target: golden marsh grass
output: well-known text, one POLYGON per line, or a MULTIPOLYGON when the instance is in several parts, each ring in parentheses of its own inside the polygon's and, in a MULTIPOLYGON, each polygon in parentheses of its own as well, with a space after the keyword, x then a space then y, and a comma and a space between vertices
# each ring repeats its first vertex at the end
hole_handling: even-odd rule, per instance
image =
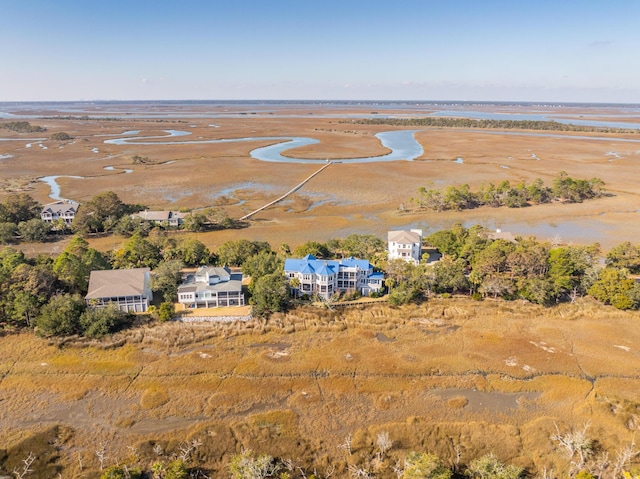
MULTIPOLYGON (((464 461, 488 452, 533 469, 563 465, 549 439, 555 427, 578 428, 589 422, 593 435, 612 451, 630 439, 640 423, 638 386, 635 376, 639 313, 625 313, 593 304, 561 305, 550 309, 524 304, 435 298, 425 304, 396 308, 378 304, 362 308, 331 311, 306 308, 279 315, 271 322, 252 324, 159 324, 121 333, 110 341, 123 345, 104 349, 98 344, 57 347, 26 333, 1 337, 0 431, 9 449, 21 447, 38 431, 58 425, 74 432, 63 448, 91 455, 88 444, 110 437, 111 456, 123 457, 129 444, 148 451, 153 440, 175 448, 179 442, 193 437, 209 444, 198 456, 212 471, 221 471, 230 456, 244 447, 259 452, 317 458, 318 464, 341 463, 347 459, 337 447, 350 433, 362 458, 374 450, 374 431, 389 431, 398 459, 404 451, 429 450, 451 460, 457 443, 464 461), (209 441, 208 430, 224 439, 224 448, 209 441)), ((69 469, 74 460, 68 453, 57 459, 69 469)))

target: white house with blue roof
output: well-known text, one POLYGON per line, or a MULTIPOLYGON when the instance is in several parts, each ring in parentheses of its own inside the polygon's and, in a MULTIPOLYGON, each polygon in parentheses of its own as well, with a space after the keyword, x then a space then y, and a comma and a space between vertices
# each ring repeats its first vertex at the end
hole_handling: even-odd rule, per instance
POLYGON ((383 273, 374 272, 372 265, 366 260, 351 258, 336 260, 319 260, 312 255, 308 255, 301 259, 291 258, 285 260, 284 270, 286 278, 291 286, 291 279, 298 279, 291 288, 292 292, 295 296, 310 295, 308 296, 318 295, 326 300, 335 294, 350 291, 357 291, 364 296, 368 296, 372 293, 381 291, 383 287, 384 277, 383 273))

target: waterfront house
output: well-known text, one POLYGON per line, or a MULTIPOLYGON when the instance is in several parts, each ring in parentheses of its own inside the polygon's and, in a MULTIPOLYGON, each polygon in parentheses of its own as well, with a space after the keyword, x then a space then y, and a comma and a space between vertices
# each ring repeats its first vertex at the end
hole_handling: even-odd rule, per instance
POLYGON ((183 282, 178 288, 178 301, 186 308, 234 306, 243 306, 245 303, 244 295, 242 291, 242 273, 233 273, 226 267, 219 267, 205 266, 197 269, 196 273, 190 273, 186 275, 183 282))
POLYGON ((133 269, 107 270, 91 271, 88 292, 85 298, 89 306, 100 308, 114 303, 121 310, 125 312, 146 312, 153 298, 150 286, 150 268, 135 268, 133 269))
POLYGON ((158 225, 164 225, 172 227, 179 227, 183 222, 186 213, 171 211, 161 211, 146 210, 133 214, 130 216, 140 218, 158 225))
POLYGON ((79 203, 68 200, 61 200, 43 206, 40 216, 42 220, 48 223, 51 223, 57 220, 62 219, 67 224, 71 224, 77 213, 79 205, 79 203))
POLYGON ((291 287, 292 294, 297 297, 304 295, 312 296, 317 295, 324 299, 328 299, 335 294, 350 291, 357 291, 364 296, 368 296, 375 292, 379 292, 383 289, 384 278, 383 273, 373 271, 373 266, 366 260, 348 258, 337 260, 319 260, 312 255, 308 255, 301 259, 291 258, 286 259, 284 269, 285 276, 291 287))
POLYGON ((422 252, 422 230, 418 229, 410 230, 388 231, 388 259, 391 260, 401 259, 417 265, 420 261, 422 252))

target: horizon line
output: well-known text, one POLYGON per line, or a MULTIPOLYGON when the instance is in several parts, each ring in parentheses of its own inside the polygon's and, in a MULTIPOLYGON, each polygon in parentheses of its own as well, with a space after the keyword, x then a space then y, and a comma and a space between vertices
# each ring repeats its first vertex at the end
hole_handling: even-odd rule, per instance
POLYGON ((41 103, 137 103, 168 102, 172 103, 183 102, 212 102, 223 103, 227 102, 234 103, 262 102, 269 103, 350 103, 426 103, 430 104, 439 103, 450 104, 454 103, 489 104, 531 104, 554 105, 640 105, 640 102, 587 101, 557 101, 535 100, 456 100, 452 99, 446 100, 413 100, 405 99, 401 100, 381 99, 317 99, 310 98, 306 99, 262 99, 258 98, 250 99, 204 99, 185 98, 181 99, 102 99, 48 100, 0 100, 0 104, 41 103))

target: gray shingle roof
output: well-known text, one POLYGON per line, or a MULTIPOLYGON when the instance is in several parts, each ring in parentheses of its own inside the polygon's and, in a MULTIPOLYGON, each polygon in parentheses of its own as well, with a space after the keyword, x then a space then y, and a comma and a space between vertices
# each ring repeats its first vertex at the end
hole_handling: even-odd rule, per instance
POLYGON ((92 299, 143 295, 148 286, 148 278, 149 268, 136 268, 134 269, 108 270, 91 271, 88 292, 85 299, 92 299))
POLYGON ((417 233, 411 231, 403 230, 398 231, 388 231, 388 241, 403 244, 421 243, 421 236, 417 233))
POLYGON ((52 214, 57 214, 59 215, 70 210, 71 210, 75 213, 79 207, 79 203, 68 200, 64 201, 59 201, 51 203, 44 205, 42 211, 43 213, 48 212, 52 214))

